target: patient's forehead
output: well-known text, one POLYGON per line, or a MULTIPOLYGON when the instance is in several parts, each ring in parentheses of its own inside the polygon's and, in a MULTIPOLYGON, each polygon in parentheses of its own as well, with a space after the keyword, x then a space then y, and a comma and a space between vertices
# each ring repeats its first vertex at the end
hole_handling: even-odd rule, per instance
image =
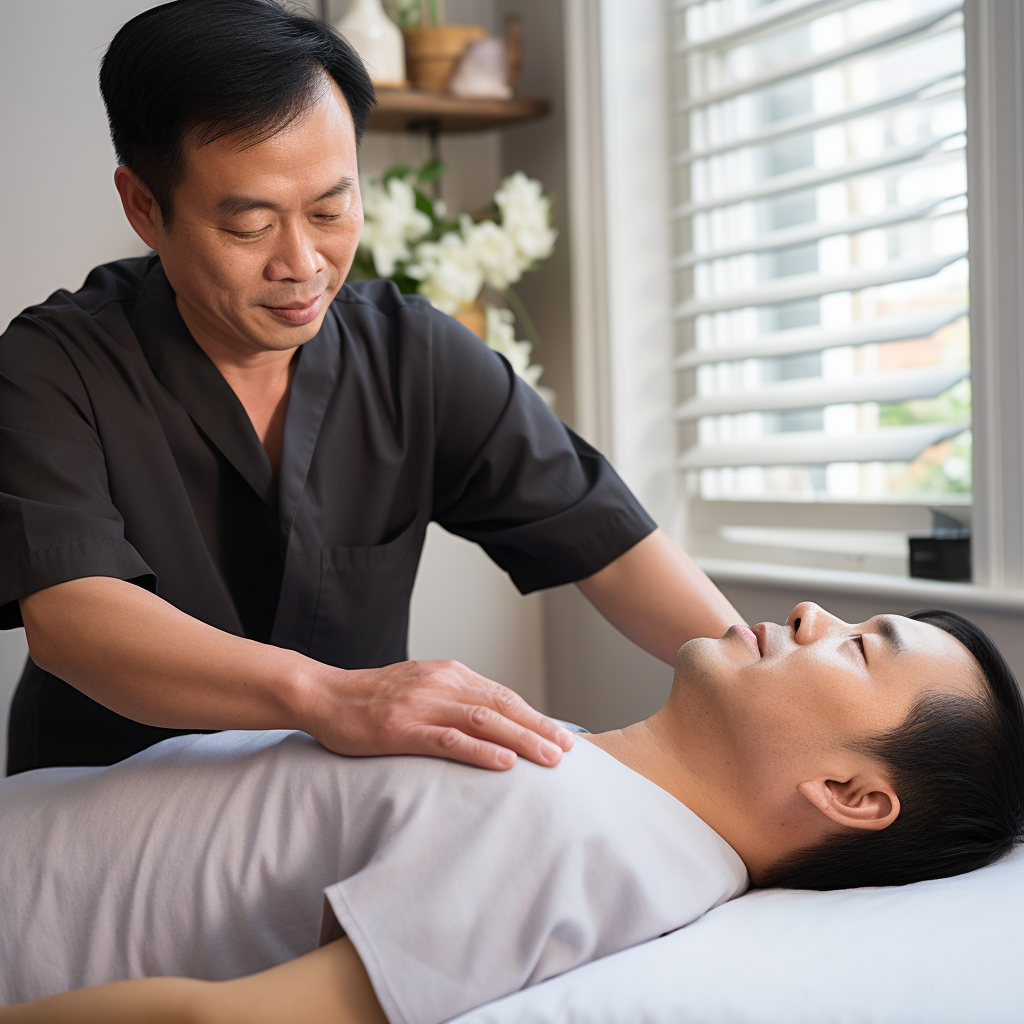
POLYGON ((865 625, 872 629, 883 629, 889 633, 897 651, 895 664, 905 661, 908 669, 922 670, 933 674, 933 682, 936 688, 949 689, 967 696, 987 696, 988 685, 980 665, 968 649, 952 635, 934 624, 898 615, 885 615, 869 620, 865 625))

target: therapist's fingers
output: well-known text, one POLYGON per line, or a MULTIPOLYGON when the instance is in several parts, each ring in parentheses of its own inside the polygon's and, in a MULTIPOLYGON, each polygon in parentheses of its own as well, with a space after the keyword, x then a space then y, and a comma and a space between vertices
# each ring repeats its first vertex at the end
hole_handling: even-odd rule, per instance
POLYGON ((405 662, 368 670, 335 670, 324 666, 304 728, 331 750, 349 755, 422 754, 447 757, 491 768, 508 768, 519 755, 545 766, 553 766, 573 743, 572 734, 536 710, 513 691, 453 661, 405 662))
POLYGON ((561 760, 563 749, 560 745, 517 723, 491 708, 481 705, 462 705, 455 709, 458 716, 454 726, 457 730, 476 739, 497 745, 543 766, 553 766, 561 760))
POLYGON ((572 747, 573 737, 564 728, 535 710, 515 692, 473 672, 458 662, 433 664, 420 685, 409 688, 403 695, 408 701, 407 706, 395 708, 397 716, 405 716, 406 725, 403 748, 409 752, 431 753, 491 768, 508 768, 520 755, 543 766, 553 766, 560 761, 563 751, 572 747), (419 742, 438 749, 418 750, 419 742))
POLYGON ((504 747, 541 765, 553 765, 559 761, 562 751, 570 749, 573 744, 572 734, 533 708, 516 692, 477 673, 457 661, 439 662, 410 662, 387 667, 392 680, 401 680, 401 684, 389 686, 392 709, 391 722, 396 725, 404 719, 404 726, 432 725, 455 728, 466 735, 504 747))
POLYGON ((486 704, 506 720, 543 737, 564 750, 570 749, 574 742, 572 734, 550 718, 537 711, 515 691, 498 683, 477 676, 477 679, 487 684, 486 692, 489 699, 486 704))
POLYGON ((424 748, 420 753, 456 760, 492 770, 506 770, 514 765, 518 759, 516 753, 508 748, 467 734, 454 727, 426 726, 419 730, 421 740, 424 748))

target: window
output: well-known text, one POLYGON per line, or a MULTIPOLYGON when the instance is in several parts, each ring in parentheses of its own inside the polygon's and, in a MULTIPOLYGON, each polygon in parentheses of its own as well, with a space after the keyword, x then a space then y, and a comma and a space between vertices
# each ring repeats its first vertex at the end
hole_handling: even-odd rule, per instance
POLYGON ((679 400, 675 408, 689 547, 694 554, 907 574, 908 533, 928 531, 934 512, 970 523, 972 466, 963 28, 962 0, 677 0, 669 5, 672 38, 674 323, 679 400))

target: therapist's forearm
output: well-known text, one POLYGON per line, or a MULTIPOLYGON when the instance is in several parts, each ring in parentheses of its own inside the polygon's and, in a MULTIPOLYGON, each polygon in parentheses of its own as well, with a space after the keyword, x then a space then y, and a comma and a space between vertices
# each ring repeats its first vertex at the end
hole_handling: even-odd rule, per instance
POLYGON ((106 577, 90 577, 61 584, 22 598, 21 605, 31 655, 35 663, 115 712, 142 723, 167 728, 219 729, 302 728, 302 703, 310 661, 299 654, 225 633, 184 613, 157 596, 125 581, 106 577))
POLYGON ((371 669, 344 669, 327 665, 299 653, 231 635, 194 619, 153 594, 124 581, 102 576, 65 582, 20 600, 31 656, 37 664, 116 713, 150 726, 187 729, 298 729, 311 734, 330 750, 347 755, 415 754, 447 757, 494 769, 507 769, 522 755, 542 765, 554 765, 573 744, 572 736, 507 688, 454 661, 406 661, 371 669))
POLYGON ((655 656, 672 664, 680 645, 696 637, 721 637, 730 625, 745 621, 728 600, 692 559, 661 530, 656 530, 599 572, 577 583, 580 590, 605 618, 629 638, 655 656))

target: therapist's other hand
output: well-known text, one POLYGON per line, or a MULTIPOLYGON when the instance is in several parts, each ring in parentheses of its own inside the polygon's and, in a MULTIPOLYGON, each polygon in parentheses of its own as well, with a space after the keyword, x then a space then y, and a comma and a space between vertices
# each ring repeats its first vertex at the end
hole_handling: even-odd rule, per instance
POLYGON ((375 669, 343 670, 321 665, 308 691, 308 731, 329 750, 348 755, 416 754, 444 757, 492 769, 508 769, 520 755, 543 766, 554 766, 573 744, 573 735, 531 707, 520 695, 454 661, 407 661, 375 669))

